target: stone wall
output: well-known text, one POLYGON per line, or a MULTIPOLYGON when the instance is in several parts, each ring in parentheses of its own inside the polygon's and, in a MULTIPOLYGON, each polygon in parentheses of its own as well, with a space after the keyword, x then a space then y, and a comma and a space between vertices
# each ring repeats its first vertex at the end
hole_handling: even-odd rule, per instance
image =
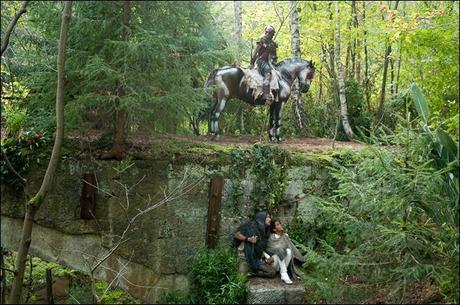
MULTIPOLYGON (((118 285, 136 297, 150 303, 157 302, 160 292, 173 288, 186 293, 190 288, 187 266, 187 262, 199 247, 205 245, 209 185, 212 176, 218 174, 228 177, 228 167, 224 166, 189 163, 176 164, 170 161, 146 160, 124 161, 88 161, 70 158, 61 161, 54 182, 54 187, 37 213, 30 253, 50 261, 56 261, 77 270, 88 272, 88 266, 105 256, 117 243, 122 235, 124 241, 104 264, 97 269, 96 277, 109 281, 118 276, 118 285), (95 216, 95 220, 80 220, 80 196, 83 183, 82 174, 94 171, 98 182, 95 216), (152 209, 144 214, 137 215, 147 209, 152 209)), ((306 163, 300 166, 294 166, 288 169, 289 182, 277 216, 288 224, 297 210, 309 217, 315 217, 315 207, 311 196, 320 192, 329 180, 327 169, 318 162, 306 163)), ((238 182, 225 179, 221 209, 219 245, 230 244, 236 227, 247 220, 253 206, 250 199, 255 182, 247 172, 247 177, 238 182), (230 201, 233 183, 241 183, 244 191, 236 207, 230 201)), ((3 248, 16 249, 20 236, 24 211, 24 197, 22 192, 2 184, 1 225, 1 241, 3 248)), ((32 193, 39 188, 45 167, 31 172, 28 176, 32 193)))

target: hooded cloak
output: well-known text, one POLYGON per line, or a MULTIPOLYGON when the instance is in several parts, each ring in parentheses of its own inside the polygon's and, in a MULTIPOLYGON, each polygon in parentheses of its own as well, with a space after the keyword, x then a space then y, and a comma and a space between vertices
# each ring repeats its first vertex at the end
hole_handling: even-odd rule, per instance
MULTIPOLYGON (((261 260, 262 255, 265 248, 270 234, 269 230, 269 226, 265 226, 265 220, 267 215, 267 211, 259 211, 255 216, 254 220, 244 224, 239 227, 238 231, 246 237, 257 236, 257 241, 255 244, 245 241, 244 242, 244 251, 245 257, 250 267, 253 272, 257 271, 262 263, 261 260)), ((239 243, 241 241, 236 241, 239 243)))

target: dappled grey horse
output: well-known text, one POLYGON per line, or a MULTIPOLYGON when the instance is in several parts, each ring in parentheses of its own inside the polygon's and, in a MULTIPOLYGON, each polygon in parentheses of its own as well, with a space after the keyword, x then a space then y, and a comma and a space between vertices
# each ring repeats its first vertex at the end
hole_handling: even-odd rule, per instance
POLYGON ((291 88, 296 78, 299 80, 299 90, 304 93, 308 92, 314 73, 315 69, 312 61, 308 61, 293 57, 280 62, 273 67, 279 72, 278 90, 271 90, 275 100, 271 103, 268 103, 259 96, 254 97, 253 93, 253 89, 249 88, 247 82, 243 81, 244 73, 242 69, 238 67, 222 67, 214 70, 210 75, 206 83, 206 87, 213 87, 213 93, 214 103, 211 110, 210 132, 213 136, 213 140, 219 140, 219 117, 224 108, 227 101, 233 98, 237 98, 254 106, 261 105, 270 104, 269 123, 269 139, 280 141, 281 112, 284 104, 288 99, 291 93, 291 88))

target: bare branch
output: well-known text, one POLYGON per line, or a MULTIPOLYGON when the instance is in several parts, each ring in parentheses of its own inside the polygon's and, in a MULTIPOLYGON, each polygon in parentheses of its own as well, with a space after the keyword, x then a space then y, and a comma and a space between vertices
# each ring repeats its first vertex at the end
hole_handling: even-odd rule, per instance
POLYGON ((188 175, 184 174, 184 176, 179 185, 174 188, 173 191, 168 194, 165 193, 165 198, 155 204, 150 206, 143 210, 141 210, 128 221, 128 223, 120 237, 119 240, 109 251, 102 259, 98 259, 98 263, 91 268, 91 272, 93 272, 107 259, 119 248, 119 246, 130 239, 125 239, 125 237, 134 222, 141 216, 167 203, 179 198, 194 189, 197 185, 203 181, 204 177, 196 180, 192 183, 183 187, 184 191, 180 192, 176 197, 174 192, 178 192, 179 188, 183 185, 188 175))
POLYGON ((71 298, 76 302, 78 303, 76 304, 82 304, 68 291, 66 291, 71 298))
POLYGON ((2 158, 5 162, 7 166, 11 173, 12 173, 20 180, 21 184, 22 184, 25 186, 27 182, 27 180, 20 175, 14 168, 10 162, 6 154, 6 153, 2 147, 1 152, 2 158))
POLYGON ((6 271, 10 272, 14 274, 18 273, 14 270, 9 269, 7 268, 1 267, 0 269, 6 271))
POLYGON ((276 5, 275 2, 272 2, 273 4, 276 15, 277 15, 280 22, 279 28, 278 29, 275 33, 275 35, 273 38, 273 40, 275 40, 284 23, 292 13, 294 6, 290 8, 289 13, 285 16, 281 16, 279 13, 276 5))

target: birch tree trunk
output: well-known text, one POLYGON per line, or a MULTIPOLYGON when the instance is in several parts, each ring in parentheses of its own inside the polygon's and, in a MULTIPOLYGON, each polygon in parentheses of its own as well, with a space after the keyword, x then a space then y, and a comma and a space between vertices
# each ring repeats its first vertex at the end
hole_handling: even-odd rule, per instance
MULTIPOLYGON (((307 116, 300 97, 299 87, 298 80, 295 81, 292 87, 291 98, 293 111, 298 128, 302 131, 306 128, 307 124, 307 116)), ((292 52, 294 56, 300 58, 301 54, 300 49, 300 42, 299 25, 297 9, 297 1, 290 1, 291 21, 290 25, 291 37, 291 46, 292 52)))
POLYGON ((63 100, 65 75, 64 71, 65 63, 65 53, 68 30, 71 16, 72 5, 72 1, 65 1, 64 10, 62 16, 57 63, 57 81, 56 104, 56 134, 53 148, 49 163, 40 188, 36 195, 28 202, 25 214, 21 239, 18 250, 16 262, 16 272, 13 282, 9 302, 11 304, 17 304, 21 302, 22 287, 27 256, 31 241, 32 230, 34 218, 36 213, 51 187, 57 165, 58 164, 64 129, 64 123, 63 100))
MULTIPOLYGON (((242 56, 241 52, 242 46, 242 1, 234 1, 234 9, 235 29, 235 33, 237 44, 236 65, 239 67, 241 64, 241 58, 242 56)), ((243 103, 240 103, 238 113, 240 134, 245 134, 244 115, 244 107, 243 103)))
POLYGON ((345 85, 343 75, 343 68, 341 60, 340 41, 340 26, 339 5, 338 1, 335 1, 336 15, 335 45, 335 57, 337 69, 338 82, 339 88, 340 110, 342 120, 342 124, 345 132, 347 136, 350 140, 356 137, 355 136, 352 130, 349 122, 347 110, 347 106, 345 92, 345 85))

